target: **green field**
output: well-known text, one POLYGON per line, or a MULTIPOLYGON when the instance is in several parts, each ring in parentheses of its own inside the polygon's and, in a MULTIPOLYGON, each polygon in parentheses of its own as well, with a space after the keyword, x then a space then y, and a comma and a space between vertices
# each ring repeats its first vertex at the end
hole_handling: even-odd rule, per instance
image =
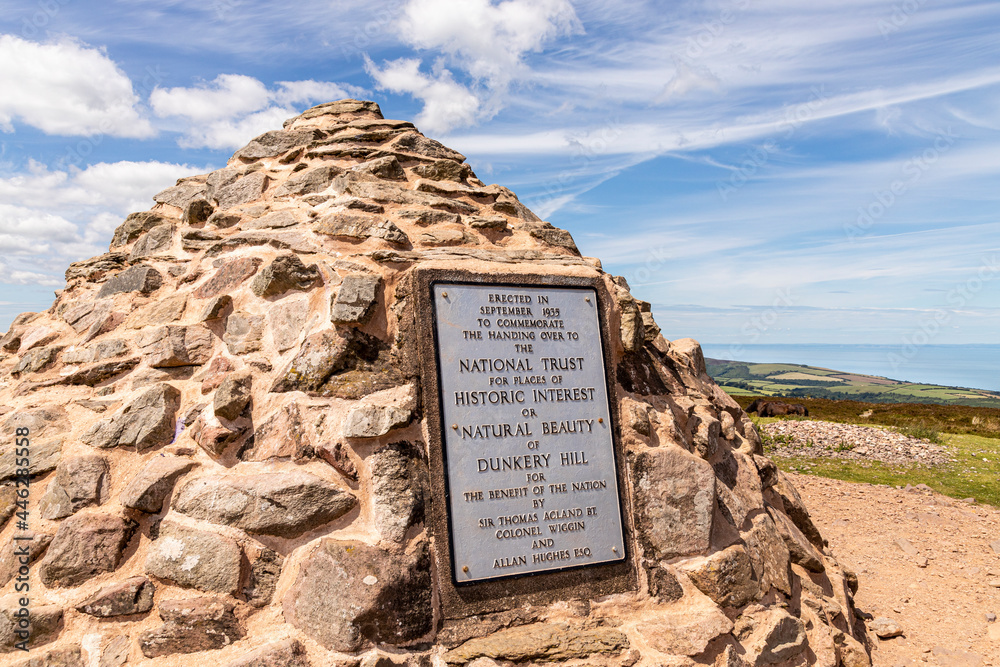
POLYGON ((802 365, 774 363, 770 364, 706 359, 709 374, 730 394, 744 396, 783 396, 797 399, 810 398, 822 398, 834 400, 851 400, 875 403, 921 403, 996 408, 1000 408, 1000 392, 958 387, 952 387, 904 382, 882 377, 864 375, 802 365))
MULTIPOLYGON (((807 419, 891 428, 905 434, 928 439, 946 447, 952 462, 938 467, 889 465, 876 461, 862 461, 820 457, 774 457, 781 469, 849 481, 898 486, 924 484, 945 495, 1000 506, 1000 393, 983 390, 902 382, 887 378, 791 364, 764 364, 705 359, 711 376, 745 409, 756 398, 767 397, 805 405, 811 414, 807 419)), ((765 454, 775 455, 777 444, 764 437, 765 454)), ((779 420, 752 416, 753 421, 759 425, 779 420)))
POLYGON ((1000 440, 973 435, 941 434, 940 442, 947 447, 954 461, 948 465, 933 468, 917 466, 891 466, 877 461, 862 463, 844 459, 795 457, 775 459, 781 469, 848 481, 899 486, 925 484, 940 493, 958 499, 974 498, 978 502, 1000 506, 1000 486, 996 482, 1000 475, 1000 440))

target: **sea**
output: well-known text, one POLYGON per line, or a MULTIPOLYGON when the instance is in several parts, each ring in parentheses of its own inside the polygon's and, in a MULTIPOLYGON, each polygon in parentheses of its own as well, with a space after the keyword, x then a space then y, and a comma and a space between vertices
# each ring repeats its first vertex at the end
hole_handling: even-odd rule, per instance
POLYGON ((702 344, 703 352, 709 358, 760 363, 791 363, 884 377, 900 381, 1000 391, 1000 344, 938 345, 908 346, 898 345, 820 344, 702 344))

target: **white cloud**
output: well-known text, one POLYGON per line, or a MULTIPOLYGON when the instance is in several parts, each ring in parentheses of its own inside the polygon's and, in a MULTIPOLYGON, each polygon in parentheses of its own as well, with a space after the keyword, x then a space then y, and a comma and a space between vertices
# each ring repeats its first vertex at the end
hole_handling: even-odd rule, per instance
POLYGON ((270 95, 265 85, 253 77, 243 75, 221 74, 212 83, 202 83, 193 87, 157 88, 150 94, 150 104, 157 115, 162 117, 173 116, 182 116, 196 123, 200 123, 255 112, 266 106, 270 100, 270 95))
POLYGON ((278 82, 276 89, 270 90, 258 79, 246 75, 222 74, 210 82, 203 82, 193 87, 157 88, 150 96, 150 104, 159 117, 178 117, 188 123, 178 144, 187 148, 233 149, 241 147, 254 137, 266 131, 279 128, 284 120, 299 113, 295 105, 329 101, 346 97, 358 89, 334 83, 311 80, 278 82))
POLYGON ((44 44, 30 41, 11 35, 0 35, 0 91, 0 129, 9 132, 13 131, 15 121, 35 127, 48 134, 93 136, 98 134, 134 138, 146 138, 156 133, 138 109, 139 100, 128 77, 104 52, 68 38, 44 44))
POLYGON ((407 93, 423 102, 423 109, 416 119, 417 125, 429 133, 445 132, 454 127, 471 125, 475 122, 480 106, 480 100, 464 86, 454 81, 451 72, 441 68, 430 77, 419 71, 420 61, 416 59, 399 59, 385 63, 382 69, 377 68, 370 60, 366 61, 366 69, 380 88, 399 93, 407 93))
POLYGON ((430 131, 445 132, 453 128, 472 125, 478 120, 493 116, 503 105, 510 85, 527 74, 524 58, 527 53, 540 50, 555 37, 580 31, 580 23, 569 0, 507 0, 495 4, 490 0, 409 0, 396 27, 401 39, 415 48, 439 52, 446 57, 451 70, 445 68, 443 60, 434 61, 431 76, 420 71, 421 60, 401 59, 385 62, 381 69, 368 60, 365 67, 381 89, 412 95, 425 104, 419 120, 430 131), (467 86, 455 80, 453 71, 462 71, 472 79, 472 86, 467 86))
POLYGON ((410 0, 405 7, 398 27, 400 36, 416 48, 440 51, 456 58, 473 77, 487 81, 491 86, 499 88, 507 84, 523 65, 522 58, 527 52, 540 50, 546 42, 562 34, 571 33, 579 29, 579 21, 569 0, 507 0, 495 4, 489 0, 410 0))
POLYGON ((63 285, 62 272, 69 263, 105 252, 113 232, 129 212, 148 209, 153 203, 152 196, 159 191, 173 185, 177 178, 206 171, 192 166, 166 163, 121 161, 113 163, 98 163, 83 169, 71 168, 67 171, 51 170, 33 161, 26 172, 0 177, 0 233, 0 252, 8 263, 0 268, 0 283, 50 285, 63 285))

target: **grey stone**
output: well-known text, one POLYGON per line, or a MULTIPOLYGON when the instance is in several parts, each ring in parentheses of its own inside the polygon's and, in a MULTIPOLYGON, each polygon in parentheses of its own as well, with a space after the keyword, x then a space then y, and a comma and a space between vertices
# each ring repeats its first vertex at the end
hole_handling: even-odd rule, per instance
POLYGON ((226 328, 223 340, 231 354, 241 355, 256 351, 261 349, 265 320, 264 315, 250 315, 243 313, 233 313, 226 319, 226 328))
POLYGON ((193 293, 194 298, 208 298, 230 292, 250 277, 255 274, 261 262, 258 258, 243 257, 229 260, 217 260, 223 263, 217 272, 210 278, 200 285, 193 293))
POLYGON ((301 412, 297 403, 293 401, 267 417, 266 421, 255 430, 253 442, 247 448, 240 452, 240 458, 245 461, 264 461, 280 458, 289 458, 298 462, 313 458, 314 452, 310 440, 304 427, 301 412))
POLYGON ((286 127, 296 124, 297 122, 329 115, 337 117, 344 116, 353 117, 357 116, 366 117, 382 118, 382 114, 376 102, 351 99, 345 99, 321 104, 308 109, 298 116, 285 122, 286 127))
POLYGON ((182 216, 182 223, 188 226, 197 225, 201 225, 207 222, 214 212, 214 207, 205 199, 200 197, 190 201, 184 206, 184 210, 182 216))
POLYGON ((189 481, 180 490, 174 502, 174 509, 190 516, 220 524, 231 525, 251 533, 293 537, 340 517, 353 508, 357 502, 354 496, 325 480, 305 472, 294 471, 278 473, 265 473, 237 476, 206 476, 189 481))
POLYGON ((476 229, 483 229, 495 231, 505 231, 508 226, 506 218, 502 216, 471 216, 465 219, 466 224, 471 228, 476 229))
POLYGON ((675 445, 641 451, 630 459, 635 483, 636 526, 640 537, 648 547, 647 556, 658 560, 707 552, 709 548, 715 497, 715 479, 712 466, 675 445))
POLYGON ((390 221, 367 216, 345 213, 331 213, 319 219, 313 226, 313 230, 318 234, 351 239, 364 240, 370 238, 379 238, 395 244, 407 244, 409 240, 405 233, 390 221))
POLYGON ((395 156, 390 155, 371 160, 358 165, 352 168, 352 171, 371 174, 379 178, 394 180, 406 180, 406 175, 395 156))
POLYGON ((125 355, 129 350, 128 343, 121 339, 110 339, 101 341, 90 346, 67 349, 62 356, 62 361, 68 364, 89 363, 125 355))
POLYGON ((752 635, 740 641, 746 649, 745 659, 756 667, 779 663, 802 653, 808 646, 806 631, 802 621, 780 608, 770 610, 756 619, 752 635))
POLYGON ((19 375, 23 373, 32 373, 41 372, 56 361, 59 354, 64 346, 46 346, 31 350, 22 355, 17 364, 11 371, 11 375, 19 375))
POLYGON ((672 571, 664 567, 656 567, 649 570, 649 583, 650 595, 657 599, 660 603, 667 603, 679 600, 684 596, 684 591, 677 578, 672 571))
POLYGON ((309 660, 304 646, 297 639, 287 639, 282 641, 272 642, 250 652, 244 656, 226 664, 225 667, 311 667, 312 663, 309 660))
POLYGON ((313 130, 288 131, 287 129, 267 132, 255 138, 246 146, 237 151, 234 156, 245 161, 252 161, 279 156, 296 147, 305 146, 312 142, 317 136, 313 130))
POLYGON ((321 458, 328 463, 344 476, 354 481, 358 480, 358 473, 357 468, 347 452, 350 447, 340 442, 321 445, 316 448, 316 454, 321 458))
POLYGON ((755 574, 760 583, 761 594, 766 594, 771 585, 787 595, 791 595, 790 553, 769 514, 763 513, 753 517, 751 528, 742 534, 746 543, 755 574))
POLYGON ((101 504, 108 499, 110 466, 103 456, 93 454, 64 459, 56 467, 56 478, 51 481, 45 495, 41 498, 38 509, 43 519, 51 520, 64 518, 73 514, 82 508, 101 504))
POLYGON ((343 280, 332 300, 331 307, 331 320, 335 323, 353 324, 366 322, 372 315, 382 277, 377 275, 364 273, 349 273, 343 280))
POLYGON ((894 541, 896 546, 908 556, 915 556, 919 555, 919 551, 907 538, 899 538, 894 541))
POLYGON ((708 556, 681 563, 677 566, 687 574, 695 585, 718 605, 724 607, 741 607, 756 599, 759 591, 749 556, 745 548, 740 545, 734 545, 708 556))
POLYGON ((168 222, 163 216, 157 213, 147 211, 145 212, 138 212, 130 214, 123 223, 115 231, 110 246, 112 249, 132 242, 144 232, 148 231, 156 226, 168 222))
POLYGON ((145 572, 159 578, 169 580, 180 586, 210 592, 233 594, 238 590, 241 570, 240 566, 242 553, 238 544, 233 540, 217 533, 189 528, 170 522, 160 527, 159 537, 151 544, 145 563, 145 572))
POLYGON ((251 220, 243 225, 243 229, 251 230, 268 229, 281 229, 293 226, 303 221, 293 210, 279 210, 251 220))
POLYGON ((435 224, 458 224, 462 221, 460 214, 443 211, 423 209, 419 209, 403 209, 397 210, 395 214, 401 219, 423 226, 435 224))
POLYGON ((277 351, 282 352, 295 346, 299 341, 299 337, 308 320, 309 310, 309 300, 304 299, 285 299, 268 310, 267 317, 270 327, 273 342, 277 351))
POLYGON ((239 417, 248 404, 251 398, 252 376, 248 368, 230 373, 223 381, 216 391, 213 401, 213 407, 215 415, 229 420, 234 420, 239 417))
POLYGON ((88 512, 80 512, 65 520, 60 526, 38 567, 38 573, 43 583, 50 588, 76 586, 97 575, 113 571, 119 564, 124 550, 136 528, 135 521, 108 514, 88 512))
POLYGON ((174 439, 176 414, 180 406, 180 391, 171 385, 161 383, 146 390, 134 400, 127 404, 110 418, 105 418, 91 426, 80 438, 86 444, 100 448, 123 446, 133 447, 140 452, 151 448, 168 444, 174 439))
POLYGON ((149 332, 144 332, 137 341, 150 367, 157 368, 169 368, 183 366, 201 365, 208 362, 211 358, 215 340, 214 334, 206 327, 202 325, 181 326, 177 325, 166 325, 149 332))
POLYGON ((445 180, 461 182, 467 179, 472 173, 471 167, 467 164, 450 160, 437 160, 430 164, 422 164, 413 168, 413 173, 420 177, 440 181, 445 180))
POLYGON ((321 277, 316 265, 306 266, 297 255, 289 253, 278 256, 255 277, 251 283, 250 288, 253 293, 260 297, 274 296, 290 290, 306 290, 321 277))
POLYGON ((65 377, 64 383, 70 385, 81 385, 93 387, 109 379, 132 371, 140 362, 139 357, 127 359, 107 361, 87 366, 71 373, 65 377))
POLYGON ((146 308, 133 312, 128 319, 128 327, 135 329, 142 329, 150 326, 173 323, 182 317, 187 305, 187 294, 177 294, 162 300, 157 300, 146 308))
POLYGON ((219 319, 227 313, 232 311, 233 301, 231 296, 224 294, 210 299, 203 309, 201 314, 198 319, 203 322, 219 319))
POLYGON ((397 555, 363 543, 324 538, 302 562, 295 582, 282 602, 285 620, 328 649, 345 652, 354 652, 376 645, 405 643, 426 635, 432 628, 432 597, 429 550, 426 541, 415 544, 408 555, 397 555))
POLYGON ((191 427, 191 437, 208 453, 214 457, 222 456, 230 446, 241 438, 248 432, 250 427, 249 423, 233 424, 224 424, 211 412, 201 412, 191 427))
MULTIPOLYGON (((60 459, 63 442, 60 438, 38 442, 32 441, 30 461, 28 467, 29 472, 32 477, 43 474, 55 469, 60 459)), ((24 467, 17 464, 19 458, 16 454, 15 442, 11 440, 4 446, 0 444, 0 481, 4 481, 19 475, 19 471, 24 467)))
POLYGON ((126 663, 131 650, 132 640, 130 636, 126 635, 118 635, 109 642, 103 649, 98 667, 120 667, 126 663))
POLYGON ((343 430, 344 436, 350 438, 368 438, 379 437, 407 424, 413 419, 414 413, 412 406, 391 404, 383 404, 371 402, 366 398, 364 402, 351 408, 345 418, 343 430))
POLYGON ((103 320, 112 310, 113 306, 113 302, 98 302, 91 299, 84 303, 68 309, 61 314, 62 318, 78 333, 82 333, 94 326, 96 322, 103 320))
POLYGON ((530 236, 550 245, 564 248, 578 255, 579 251, 569 232, 555 227, 537 224, 530 227, 526 227, 530 236))
POLYGON ((904 632, 901 626, 893 620, 886 617, 877 617, 871 623, 869 629, 881 639, 887 639, 902 636, 904 632))
MULTIPOLYGON (((32 600, 29 625, 27 629, 30 639, 30 647, 34 649, 40 645, 49 643, 57 639, 63 628, 63 611, 58 605, 40 604, 37 600, 32 600)), ((0 654, 10 653, 18 650, 15 645, 25 639, 16 633, 20 629, 19 620, 15 615, 21 609, 20 600, 23 596, 23 593, 13 593, 0 597, 0 654)))
POLYGON ((167 497, 171 492, 178 478, 198 464, 190 459, 173 456, 159 455, 151 458, 121 492, 119 500, 123 506, 149 513, 160 513, 167 497))
MULTIPOLYGON (((250 605, 256 608, 264 607, 270 604, 273 598, 284 561, 282 557, 272 550, 265 547, 257 547, 256 554, 252 555, 248 553, 250 564, 246 587, 242 591, 250 605)), ((248 546, 248 551, 253 549, 248 546)))
POLYGON ((418 236, 416 242, 417 246, 428 246, 435 247, 448 246, 467 245, 476 243, 475 238, 471 236, 464 231, 459 229, 433 229, 423 233, 418 236))
POLYGON ((484 199, 492 203, 496 195, 493 191, 482 189, 451 181, 441 181, 426 179, 418 179, 413 187, 415 191, 429 193, 446 197, 458 197, 465 196, 477 199, 484 199))
POLYGON ((787 476, 779 472, 772 488, 781 498, 785 513, 817 549, 822 549, 824 545, 824 540, 813 522, 807 509, 798 492, 787 476))
POLYGON ((229 166, 215 171, 207 175, 206 182, 207 199, 216 199, 216 193, 221 189, 233 183, 245 172, 245 168, 234 166, 229 166))
POLYGON ((427 471, 416 449, 410 444, 401 442, 390 445, 371 455, 368 462, 372 478, 371 494, 373 522, 383 538, 401 544, 409 527, 424 520, 424 501, 427 484, 427 471))
POLYGON ((436 159, 447 159, 461 163, 465 161, 465 156, 432 139, 428 138, 417 132, 409 132, 399 136, 391 142, 387 148, 392 150, 406 152, 436 159))
POLYGON ((34 347, 46 345, 56 340, 60 336, 60 331, 56 327, 41 325, 32 327, 24 331, 21 337, 20 347, 20 351, 24 352, 29 350, 34 347))
POLYGON ((342 169, 333 165, 324 165, 293 174, 288 180, 274 191, 274 197, 297 196, 302 196, 323 191, 328 187, 335 177, 342 173, 342 169))
MULTIPOLYGON (((406 205, 416 205, 456 213, 471 215, 478 213, 478 207, 457 199, 436 195, 431 193, 402 189, 401 184, 378 181, 373 182, 361 180, 347 183, 342 191, 356 197, 369 199, 383 203, 406 205)), ((332 187, 338 192, 338 184, 339 178, 334 183, 332 187)))
POLYGON ((791 562, 799 565, 812 572, 822 572, 826 570, 822 555, 809 541, 793 522, 781 512, 773 508, 769 508, 768 511, 789 551, 791 562))
POLYGON ((42 556, 52 541, 52 535, 30 531, 20 531, 17 535, 19 539, 15 541, 13 536, 4 544, 0 556, 0 588, 4 587, 17 573, 19 568, 22 564, 19 559, 27 554, 29 566, 42 556))
POLYGON ((98 281, 110 272, 124 269, 128 261, 129 253, 125 252, 109 252, 89 259, 72 263, 65 272, 67 282, 80 278, 93 282, 98 281))
POLYGON ((169 249, 172 242, 175 230, 175 226, 171 224, 160 224, 150 230, 142 235, 135 244, 130 255, 130 261, 134 262, 140 259, 162 253, 169 249))
MULTIPOLYGON (((385 212, 385 207, 380 204, 351 196, 343 196, 335 198, 337 206, 346 210, 362 211, 368 213, 381 214, 385 212)), ((325 196, 324 202, 328 200, 332 197, 325 196)))
POLYGON ((449 664, 466 664, 485 657, 496 661, 524 663, 562 662, 568 660, 589 658, 593 656, 618 655, 630 647, 628 637, 617 629, 604 627, 585 629, 558 623, 539 623, 502 630, 487 637, 471 639, 460 646, 445 653, 442 659, 449 664))
POLYGON ((74 607, 82 613, 101 618, 136 614, 148 612, 152 609, 155 587, 146 577, 136 576, 105 586, 74 607))
POLYGON ((159 289, 163 282, 161 274, 153 268, 148 266, 137 265, 117 274, 105 282, 96 298, 105 298, 120 293, 138 292, 144 294, 151 293, 159 289))
POLYGON ((182 209, 189 205, 192 200, 203 195, 206 190, 206 185, 204 182, 192 180, 180 180, 177 185, 166 189, 153 196, 154 201, 171 205, 182 209))
POLYGON ((165 622, 160 626, 141 633, 137 639, 143 655, 148 658, 221 649, 241 639, 245 633, 234 613, 235 604, 229 600, 205 596, 191 599, 161 601, 158 606, 159 615, 165 622))
POLYGON ((277 379, 271 389, 272 392, 300 391, 314 391, 319 389, 332 375, 345 369, 359 357, 364 340, 353 330, 328 329, 308 336, 304 341, 295 357, 277 379))
POLYGON ((253 172, 221 188, 214 194, 220 210, 227 209, 259 199, 267 188, 269 181, 267 175, 261 172, 253 172))

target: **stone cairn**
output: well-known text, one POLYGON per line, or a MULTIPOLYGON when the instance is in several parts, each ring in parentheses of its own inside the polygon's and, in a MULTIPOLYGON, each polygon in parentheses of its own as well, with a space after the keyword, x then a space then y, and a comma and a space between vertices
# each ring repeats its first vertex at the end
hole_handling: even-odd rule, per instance
POLYGON ((698 343, 663 339, 646 303, 633 299, 625 281, 602 272, 599 260, 581 257, 569 233, 540 220, 507 188, 480 182, 460 154, 419 133, 410 122, 384 119, 376 103, 345 100, 312 108, 238 150, 225 169, 185 179, 155 196, 152 210, 131 214, 115 232, 108 253, 71 265, 51 309, 19 315, 1 341, 0 364, 0 662, 9 665, 365 666, 560 663, 575 665, 785 665, 868 666, 867 637, 852 602, 858 579, 836 563, 791 482, 762 454, 759 438, 745 412, 708 377, 698 343), (421 410, 413 271, 418 266, 486 272, 598 277, 612 294, 609 352, 617 377, 611 382, 630 517, 635 590, 513 608, 456 620, 443 613, 431 533, 423 519, 429 503, 427 421, 421 410), (19 597, 30 595, 31 651, 17 650, 19 597), (20 518, 16 480, 27 463, 32 483, 27 515, 20 518), (18 460, 15 439, 27 433, 30 460, 18 460))

